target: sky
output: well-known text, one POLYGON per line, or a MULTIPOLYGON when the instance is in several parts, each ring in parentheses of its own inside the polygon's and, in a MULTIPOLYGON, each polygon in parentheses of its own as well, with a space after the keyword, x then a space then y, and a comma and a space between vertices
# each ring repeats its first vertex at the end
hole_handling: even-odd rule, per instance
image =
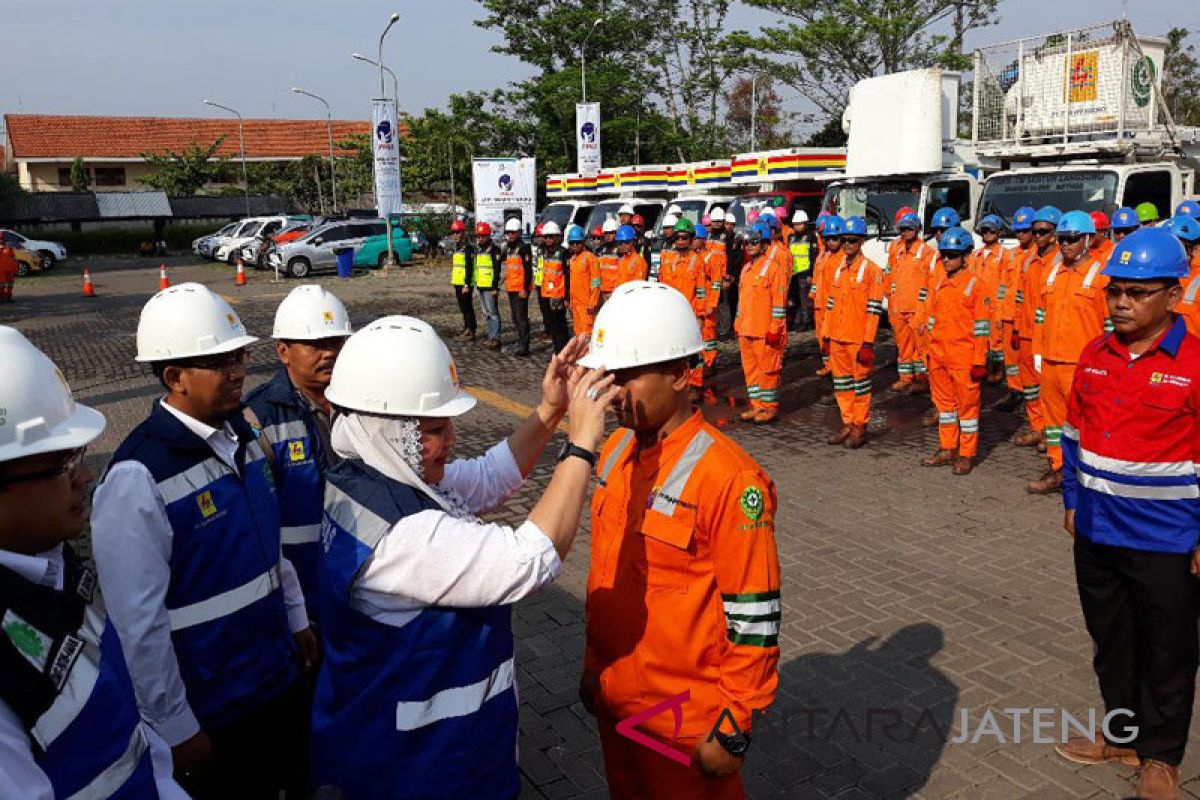
MULTIPOLYGON (((350 58, 355 50, 375 59, 379 36, 393 10, 402 17, 386 38, 384 61, 400 77, 400 105, 405 112, 444 105, 449 94, 496 87, 528 76, 529 69, 515 59, 490 52, 501 38, 472 24, 483 14, 474 0, 120 0, 4 0, 3 42, 0 56, 0 113, 39 113, 166 116, 208 116, 218 112, 201 104, 204 97, 234 107, 247 117, 323 117, 324 109, 317 101, 289 92, 296 85, 326 98, 336 118, 369 118, 369 99, 378 94, 378 70, 350 58)), ((1121 0, 1000 0, 1000 24, 973 33, 965 44, 972 47, 1116 19, 1122 14, 1121 0)), ((1161 35, 1173 25, 1194 29, 1200 43, 1200 5, 1179 0, 1134 0, 1129 14, 1138 33, 1161 35)), ((735 3, 729 26, 753 30, 773 17, 735 3)), ((800 110, 802 102, 793 90, 783 89, 785 109, 800 110)))

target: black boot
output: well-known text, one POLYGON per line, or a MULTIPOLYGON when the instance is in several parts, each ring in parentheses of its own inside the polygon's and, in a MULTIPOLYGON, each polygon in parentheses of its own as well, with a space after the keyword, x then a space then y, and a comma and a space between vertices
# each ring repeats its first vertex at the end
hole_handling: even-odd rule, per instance
POLYGON ((992 406, 993 410, 1004 412, 1014 412, 1021 408, 1023 401, 1023 393, 1019 391, 1010 391, 1006 396, 992 406))

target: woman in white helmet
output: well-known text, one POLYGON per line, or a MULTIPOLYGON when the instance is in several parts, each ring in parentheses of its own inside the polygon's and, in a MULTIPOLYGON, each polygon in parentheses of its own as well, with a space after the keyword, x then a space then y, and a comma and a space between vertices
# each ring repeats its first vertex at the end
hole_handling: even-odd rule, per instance
POLYGON ((478 459, 450 461, 455 442, 454 419, 474 407, 476 399, 462 390, 450 353, 429 324, 409 316, 381 318, 352 336, 341 352, 327 396, 338 412, 333 427, 333 449, 344 460, 327 472, 320 580, 325 654, 314 702, 313 747, 315 785, 339 788, 347 798, 515 798, 521 792, 516 759, 517 716, 510 605, 554 580, 575 536, 608 406, 616 394, 611 376, 572 368, 587 342, 579 336, 552 359, 543 379, 543 401, 512 435, 478 459), (485 522, 475 515, 500 507, 522 484, 569 407, 569 433, 550 484, 525 523, 515 529, 485 522))

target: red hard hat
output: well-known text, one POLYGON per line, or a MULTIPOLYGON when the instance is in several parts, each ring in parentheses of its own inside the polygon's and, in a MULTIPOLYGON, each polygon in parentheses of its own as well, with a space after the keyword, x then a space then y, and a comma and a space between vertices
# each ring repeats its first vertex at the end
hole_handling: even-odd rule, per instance
POLYGON ((1097 210, 1090 213, 1091 218, 1097 231, 1109 230, 1111 226, 1109 217, 1102 211, 1097 210))
POLYGON ((645 221, 644 217, 640 214, 634 214, 630 220, 630 224, 634 226, 639 226, 637 225, 645 226, 645 221))
POLYGON ((602 226, 596 225, 592 230, 592 237, 602 237, 604 234, 602 226))
POLYGON ((543 228, 542 224, 538 224, 534 230, 534 236, 541 236, 543 228))
POLYGON ((491 225, 486 222, 480 222, 476 225, 475 232, 478 235, 485 235, 490 236, 492 233, 491 225))
POLYGON ((466 229, 465 223, 460 219, 456 219, 452 221, 450 227, 450 231, 453 233, 465 231, 466 229))
POLYGON ((896 211, 894 217, 894 223, 898 224, 900 220, 905 214, 916 213, 914 209, 907 206, 903 206, 896 211))

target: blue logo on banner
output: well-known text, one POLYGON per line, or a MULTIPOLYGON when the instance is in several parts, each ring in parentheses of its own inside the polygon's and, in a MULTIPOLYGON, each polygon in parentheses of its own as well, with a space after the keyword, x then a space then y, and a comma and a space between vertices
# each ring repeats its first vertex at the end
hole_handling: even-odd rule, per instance
POLYGON ((383 143, 388 144, 392 143, 393 133, 390 121, 386 120, 382 120, 378 125, 376 131, 376 135, 378 140, 383 143))
POLYGON ((499 187, 502 191, 509 192, 513 190, 513 179, 509 174, 505 173, 500 175, 498 182, 499 187))
POLYGON ((588 143, 595 143, 596 139, 596 129, 594 123, 590 121, 583 123, 580 131, 583 142, 588 143))

